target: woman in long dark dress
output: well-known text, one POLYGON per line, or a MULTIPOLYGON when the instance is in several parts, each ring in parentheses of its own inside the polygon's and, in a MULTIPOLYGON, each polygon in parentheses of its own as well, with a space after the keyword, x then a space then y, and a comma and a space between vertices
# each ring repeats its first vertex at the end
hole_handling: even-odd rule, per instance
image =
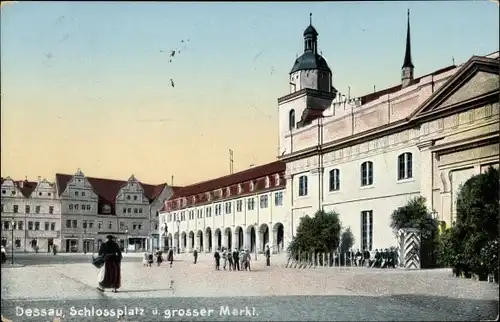
POLYGON ((98 289, 101 291, 111 288, 113 292, 117 292, 117 291, 121 286, 121 267, 122 254, 119 246, 114 240, 113 235, 108 235, 106 242, 102 244, 99 250, 99 255, 104 257, 105 264, 102 269, 104 270, 104 275, 101 281, 99 281, 99 285, 98 289))

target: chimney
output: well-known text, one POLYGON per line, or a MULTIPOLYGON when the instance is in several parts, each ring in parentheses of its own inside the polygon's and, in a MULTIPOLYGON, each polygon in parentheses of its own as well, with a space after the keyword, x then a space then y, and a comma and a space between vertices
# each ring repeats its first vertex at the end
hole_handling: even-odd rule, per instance
POLYGON ((173 186, 174 182, 174 177, 172 174, 171 179, 171 186, 173 186))

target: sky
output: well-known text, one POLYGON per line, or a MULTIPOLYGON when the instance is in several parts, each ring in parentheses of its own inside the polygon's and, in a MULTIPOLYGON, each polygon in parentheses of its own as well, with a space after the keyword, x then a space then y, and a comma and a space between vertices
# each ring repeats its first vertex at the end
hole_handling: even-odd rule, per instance
POLYGON ((229 174, 229 149, 234 150, 234 172, 276 160, 278 139, 278 113, 277 98, 288 94, 288 74, 297 56, 303 52, 303 32, 309 23, 309 12, 319 35, 318 46, 333 72, 333 85, 342 93, 351 87, 351 97, 358 96, 399 83, 405 44, 407 9, 411 11, 412 55, 416 78, 453 63, 461 64, 474 55, 485 55, 499 50, 499 5, 491 1, 471 1, 381 2, 229 2, 225 3, 123 2, 18 2, 1 7, 1 176, 33 180, 40 176, 54 181, 55 173, 74 174, 79 168, 88 176, 126 180, 133 173, 141 182, 154 184, 173 181, 174 185, 186 185, 229 174))

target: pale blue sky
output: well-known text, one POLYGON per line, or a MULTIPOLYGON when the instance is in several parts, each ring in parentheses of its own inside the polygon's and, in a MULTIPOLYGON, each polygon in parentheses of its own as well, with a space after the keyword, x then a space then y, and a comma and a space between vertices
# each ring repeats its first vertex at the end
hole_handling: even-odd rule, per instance
POLYGON ((498 5, 490 1, 378 2, 233 3, 99 2, 21 2, 4 7, 1 16, 2 106, 2 150, 10 149, 9 154, 2 153, 3 171, 15 177, 22 174, 50 176, 54 171, 73 172, 79 167, 95 175, 127 178, 132 171, 154 182, 156 177, 169 178, 172 173, 188 183, 227 173, 227 148, 235 149, 235 170, 242 170, 252 163, 271 162, 276 155, 277 133, 277 98, 288 93, 288 74, 297 55, 303 51, 302 33, 309 23, 309 12, 313 12, 313 24, 319 32, 319 47, 332 69, 334 86, 343 93, 351 86, 351 96, 360 95, 399 83, 404 53, 407 8, 411 9, 412 54, 416 77, 451 64, 453 56, 457 64, 466 61, 472 54, 483 55, 499 50, 498 5), (40 145, 39 134, 45 126, 52 128, 50 144, 55 145, 45 153, 65 155, 43 164, 30 156, 40 145), (88 149, 66 155, 74 145, 93 147, 90 159, 88 149), (168 51, 175 48, 182 51, 169 63, 168 51), (116 155, 120 155, 131 162, 116 166, 116 155), (149 121, 167 118, 174 121, 159 124, 149 121), (79 133, 77 142, 73 142, 70 130, 79 133), (186 153, 186 146, 193 148, 197 153, 186 153), (200 157, 205 162, 213 162, 200 168, 200 157), (117 142, 124 140, 129 143, 115 146, 117 142), (170 79, 175 80, 175 89, 170 86, 170 79), (23 136, 19 136, 18 128, 24 128, 23 136), (262 137, 252 136, 256 132, 261 132, 262 137))

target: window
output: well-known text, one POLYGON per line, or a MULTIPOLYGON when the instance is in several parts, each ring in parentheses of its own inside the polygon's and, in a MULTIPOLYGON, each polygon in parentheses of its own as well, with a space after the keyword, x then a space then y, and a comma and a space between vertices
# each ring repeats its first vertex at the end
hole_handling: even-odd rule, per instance
POLYGON ((87 210, 91 210, 91 205, 88 205, 86 206, 87 210))
POLYGON ((112 229, 112 223, 110 220, 108 223, 108 229, 112 229))
POLYGON ((158 228, 158 223, 155 223, 154 225, 154 229, 157 230, 158 228))
POLYGON ((190 210, 189 213, 189 220, 191 220, 195 219, 194 216, 194 210, 190 210))
POLYGON ((289 130, 293 130, 291 129, 295 128, 295 112, 293 109, 289 111, 289 130))
POLYGON ((138 209, 136 208, 134 208, 134 213, 137 214, 138 213, 138 209))
POLYGON ((14 190, 12 190, 11 193, 12 195, 16 195, 16 191, 14 190))
POLYGON ((241 212, 242 210, 242 201, 244 200, 237 200, 236 205, 236 210, 237 212, 241 212))
POLYGON ((27 205, 25 207, 25 213, 28 213, 26 214, 30 213, 30 207, 31 206, 27 205))
POLYGON ((54 206, 49 206, 49 214, 53 214, 54 210, 54 206))
POLYGON ((202 209, 198 209, 197 212, 197 218, 203 218, 203 214, 202 209))
POLYGON ((215 207, 215 216, 221 215, 221 204, 216 204, 215 207))
POLYGON ((18 213, 19 207, 18 205, 14 205, 13 207, 13 211, 14 213, 18 213))
POLYGON ((46 195, 51 196, 51 193, 50 192, 46 195))
POLYGON ((255 199, 252 197, 247 199, 247 209, 250 210, 254 210, 255 206, 255 199))
POLYGON ((230 214, 232 211, 232 206, 231 202, 226 202, 225 205, 225 212, 226 214, 230 214))
POLYGON ((55 221, 54 223, 53 221, 50 225, 50 229, 51 231, 55 231, 56 225, 55 221))
POLYGON ((127 212, 129 213, 133 213, 132 212, 131 208, 127 208, 127 212))
POLYGON ((45 222, 44 225, 45 230, 48 231, 50 226, 49 222, 45 222))
POLYGON ((3 214, 4 210, 4 205, 2 204, 0 208, 0 212, 2 212, 3 214))
POLYGON ((373 164, 371 161, 367 161, 362 163, 361 168, 361 186, 365 186, 372 185, 373 183, 373 164))
POLYGON ((339 169, 331 169, 329 173, 329 191, 336 191, 340 190, 340 173, 339 169))
POLYGON ((66 220, 66 228, 71 228, 71 220, 66 220))
POLYGON ((131 229, 135 230, 137 226, 136 224, 133 224, 133 228, 131 229))
POLYGON ((283 204, 283 192, 276 192, 275 195, 275 206, 282 206, 283 204))
POLYGON ((2 194, 6 194, 6 190, 2 190, 2 194))
POLYGON ((82 210, 85 210, 86 209, 86 205, 84 204, 82 204, 81 207, 82 210))
POLYGON ((69 209, 72 210, 73 208, 73 204, 69 204, 69 209))
POLYGON ((28 221, 28 230, 33 230, 33 222, 32 221, 28 221))
POLYGON ((10 222, 8 221, 4 221, 3 229, 5 230, 9 230, 10 228, 10 222))
POLYGON ((141 208, 137 209, 140 211, 138 212, 142 214, 143 213, 143 209, 141 208))
POLYGON ((79 192, 77 191, 75 191, 75 196, 79 196, 79 192))
POLYGON ((16 223, 15 221, 12 227, 12 230, 15 230, 16 228, 16 223))
POLYGON ((72 228, 77 228, 78 227, 77 220, 72 220, 72 228))
POLYGON ((369 210, 370 211, 362 211, 361 214, 361 223, 362 241, 361 245, 363 250, 367 250, 371 251, 372 250, 373 242, 373 211, 369 210))
POLYGON ((93 228, 93 223, 95 222, 91 221, 88 221, 88 228, 91 229, 93 228))
POLYGON ((127 201, 128 200, 132 199, 130 197, 130 195, 127 195, 126 199, 127 197, 127 201))
POLYGON ((79 204, 75 204, 74 206, 75 210, 78 210, 79 208, 79 204))
POLYGON ((120 230, 124 230, 125 228, 125 222, 121 221, 120 220, 119 226, 120 230))
POLYGON ((98 221, 98 229, 102 229, 103 223, 102 221, 98 221))
POLYGON ((23 228, 24 222, 23 221, 19 221, 17 226, 18 228, 18 230, 23 230, 24 226, 23 228))
POLYGON ((307 176, 304 175, 299 177, 299 196, 307 196, 308 194, 308 180, 307 176))
POLYGON ((35 222, 35 230, 40 230, 40 222, 36 221, 35 222))
POLYGON ((133 200, 137 200, 137 196, 132 197, 135 199, 133 200))
POLYGON ((42 192, 39 192, 38 195, 41 196, 42 196, 42 192))
POLYGON ((142 225, 140 224, 138 224, 138 229, 141 230, 142 229, 142 225))
POLYGON ((85 229, 87 229, 87 222, 85 219, 82 224, 82 227, 85 229))
POLYGON ((412 154, 407 152, 402 154, 398 156, 398 180, 407 179, 413 178, 412 177, 412 154))
POLYGON ((260 208, 263 209, 268 207, 268 197, 267 195, 263 195, 261 196, 260 197, 260 208))
POLYGON ((171 222, 172 220, 172 214, 168 214, 167 218, 167 222, 171 222))
POLYGON ((15 242, 15 247, 17 248, 21 247, 21 240, 20 239, 16 239, 15 242))
POLYGON ((86 195, 85 191, 82 191, 82 196, 85 196, 86 195))
POLYGON ((205 211, 206 217, 211 217, 211 208, 209 207, 207 207, 205 211))

